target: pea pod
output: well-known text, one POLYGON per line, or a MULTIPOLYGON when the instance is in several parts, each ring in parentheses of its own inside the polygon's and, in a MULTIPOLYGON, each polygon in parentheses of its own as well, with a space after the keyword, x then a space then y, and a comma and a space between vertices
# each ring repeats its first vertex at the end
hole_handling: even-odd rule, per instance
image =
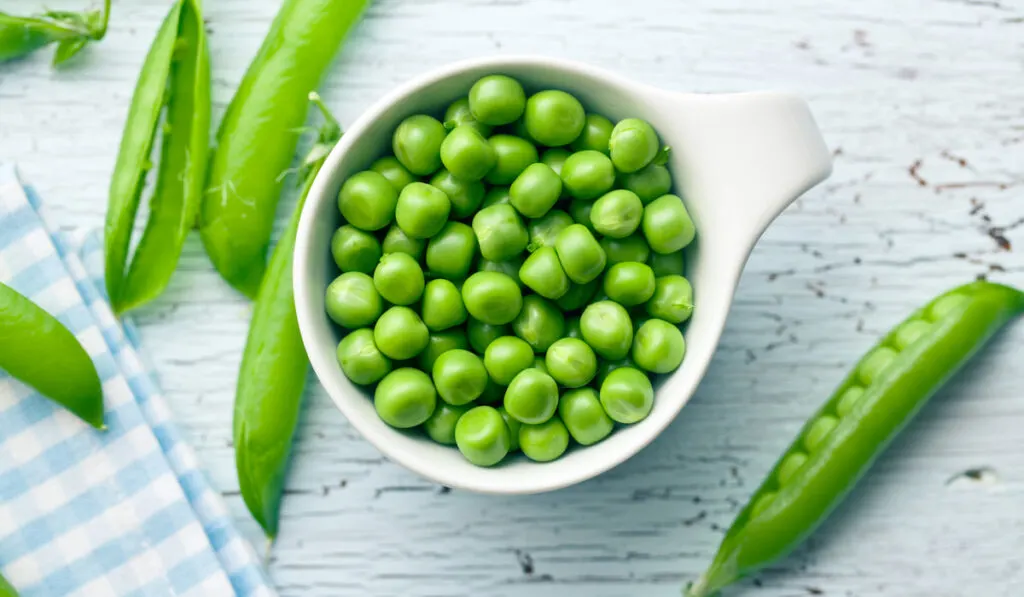
POLYGON ((91 41, 99 41, 105 36, 110 14, 110 0, 104 0, 104 9, 83 12, 49 11, 39 16, 27 17, 19 17, 0 12, 0 63, 27 55, 49 44, 56 43, 57 47, 53 62, 56 67, 74 56, 91 41))
POLYGON ((217 270, 234 287, 250 298, 256 295, 266 267, 266 256, 276 209, 285 175, 292 161, 307 111, 306 97, 310 89, 315 89, 346 35, 370 0, 285 0, 260 50, 248 69, 226 112, 217 135, 217 146, 213 153, 199 220, 201 236, 207 252, 217 270))
POLYGON ((241 494, 249 510, 271 539, 277 535, 279 506, 308 367, 308 358, 299 332, 292 285, 292 257, 301 210, 313 180, 330 150, 340 137, 342 130, 315 93, 309 97, 322 111, 326 122, 320 131, 318 140, 303 163, 305 173, 303 189, 289 224, 272 255, 267 273, 257 296, 237 384, 233 427, 236 462, 241 494))
POLYGON ((201 197, 208 151, 210 112, 210 77, 207 41, 198 2, 194 0, 180 0, 174 4, 159 30, 143 65, 126 122, 110 190, 105 232, 105 278, 108 295, 116 312, 121 313, 150 301, 165 289, 176 266, 185 238, 193 226, 201 197), (151 198, 149 219, 129 264, 131 238, 147 172, 152 166, 150 158, 158 129, 162 129, 162 143, 155 187, 151 198))
POLYGON ((18 593, 10 583, 0 574, 0 597, 18 597, 18 593))
POLYGON ((843 499, 880 453, 938 389, 1005 324, 1024 311, 1024 293, 1010 287, 979 281, 952 289, 938 297, 897 326, 860 361, 822 408, 812 417, 729 529, 709 570, 686 592, 687 597, 706 597, 741 578, 784 557, 810 534, 843 499))
POLYGON ((94 427, 103 428, 103 394, 101 382, 93 362, 73 334, 54 317, 12 288, 0 282, 0 368, 45 396, 57 402, 94 427))

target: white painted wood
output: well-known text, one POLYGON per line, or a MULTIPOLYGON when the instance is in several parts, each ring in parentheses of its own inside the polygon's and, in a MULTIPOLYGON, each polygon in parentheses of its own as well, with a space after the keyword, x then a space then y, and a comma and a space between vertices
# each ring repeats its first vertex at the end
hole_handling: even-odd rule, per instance
MULTIPOLYGON (((579 596, 676 595, 680 584, 703 570, 725 528, 804 420, 878 336, 931 295, 980 274, 1024 286, 1024 2, 1017 0, 789 0, 774 2, 735 0, 379 0, 352 36, 323 93, 345 123, 397 82, 452 59, 496 52, 535 52, 584 60, 669 88, 710 91, 780 88, 808 96, 837 159, 834 177, 795 204, 767 231, 748 264, 719 352, 698 395, 661 439, 624 465, 592 482, 553 495, 495 498, 444 491, 385 461, 350 428, 315 384, 310 389, 278 543, 271 558, 271 571, 284 596, 393 595, 579 596), (1001 249, 988 230, 1000 228, 1012 251, 1001 249)), ((1018 596, 1024 593, 1024 400, 1020 356, 1024 322, 1011 329, 936 398, 822 531, 797 553, 735 594, 775 597, 807 595, 913 597, 1018 596), (989 467, 984 483, 949 479, 973 467, 989 467)), ((119 0, 108 38, 60 73, 48 69, 49 54, 0 68, 0 160, 14 160, 46 199, 52 220, 68 230, 101 227, 108 183, 127 106, 143 55, 169 3, 165 0, 119 0)), ((138 315, 146 350, 182 426, 250 537, 260 539, 238 496, 229 435, 233 386, 250 310, 214 275, 197 238, 191 238, 169 292, 138 315)), ((274 0, 207 0, 218 114, 224 107, 279 4, 274 0)), ((25 12, 25 0, 0 0, 0 10, 25 12)))

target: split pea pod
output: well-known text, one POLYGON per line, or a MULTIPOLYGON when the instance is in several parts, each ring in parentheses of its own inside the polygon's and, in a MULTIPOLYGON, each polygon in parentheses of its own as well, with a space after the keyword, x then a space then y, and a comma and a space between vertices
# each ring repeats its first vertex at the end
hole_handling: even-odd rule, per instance
POLYGON ((1024 293, 1006 286, 980 281, 961 286, 940 295, 888 333, 854 368, 824 406, 810 419, 729 529, 709 570, 686 592, 687 597, 707 597, 741 578, 784 557, 805 538, 830 514, 885 448, 937 390, 998 331, 1016 316, 1024 312, 1024 293))
POLYGON ((236 462, 241 494, 250 512, 272 540, 277 535, 281 497, 309 363, 299 331, 292 284, 292 259, 300 213, 313 180, 330 150, 340 137, 342 130, 315 93, 309 97, 323 112, 325 123, 320 130, 318 140, 302 165, 305 172, 302 191, 288 226, 273 252, 256 300, 237 384, 233 428, 236 462))
POLYGON ((210 77, 208 47, 198 0, 179 0, 172 7, 156 36, 143 65, 129 111, 110 188, 105 230, 105 278, 107 291, 115 311, 122 313, 152 300, 165 289, 176 266, 186 237, 194 224, 202 192, 209 141, 210 105, 210 77), (131 238, 147 173, 152 167, 151 156, 158 130, 163 133, 155 189, 149 202, 150 216, 133 255, 129 261, 131 238))
POLYGON ((27 298, 0 282, 0 369, 58 403, 94 427, 103 429, 103 390, 96 368, 85 350, 70 331, 54 317, 27 298))
POLYGON ((370 0, 285 0, 269 32, 228 107, 217 135, 199 220, 200 233, 208 255, 221 276, 235 288, 250 298, 255 297, 264 274, 272 226, 285 175, 291 165, 308 108, 306 98, 309 91, 318 87, 325 71, 349 31, 361 15, 370 0))
POLYGON ((19 17, 0 12, 0 63, 27 55, 53 43, 58 44, 52 64, 59 65, 73 57, 91 41, 99 41, 105 36, 109 20, 111 0, 104 0, 104 9, 81 12, 49 11, 39 16, 19 17))

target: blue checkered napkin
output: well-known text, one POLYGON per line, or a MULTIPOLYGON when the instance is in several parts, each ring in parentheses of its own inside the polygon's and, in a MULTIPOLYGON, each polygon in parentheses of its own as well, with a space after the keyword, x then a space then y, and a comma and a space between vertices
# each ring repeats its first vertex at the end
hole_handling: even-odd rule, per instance
POLYGON ((107 433, 96 432, 63 409, 0 372, 0 568, 24 597, 79 596, 83 597, 274 596, 253 549, 239 536, 218 494, 208 484, 190 447, 182 440, 165 403, 125 332, 117 323, 101 291, 102 252, 96 237, 89 237, 79 245, 51 235, 37 211, 38 199, 18 182, 14 167, 0 165, 0 279, 32 299, 71 329, 92 356, 105 386, 107 433))

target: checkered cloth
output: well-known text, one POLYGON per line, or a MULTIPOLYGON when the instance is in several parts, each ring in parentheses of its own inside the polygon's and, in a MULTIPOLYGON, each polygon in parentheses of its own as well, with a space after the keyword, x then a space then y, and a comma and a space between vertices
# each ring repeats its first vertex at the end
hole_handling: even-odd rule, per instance
POLYGON ((104 297, 102 247, 95 235, 76 243, 49 230, 38 212, 39 199, 19 182, 13 166, 0 165, 0 279, 34 301, 72 330, 94 360, 104 385, 107 431, 100 434, 57 405, 0 371, 0 570, 24 597, 270 596, 275 595, 251 546, 239 535, 220 497, 207 482, 191 448, 183 441, 164 399, 139 358, 130 326, 120 327, 104 297))

